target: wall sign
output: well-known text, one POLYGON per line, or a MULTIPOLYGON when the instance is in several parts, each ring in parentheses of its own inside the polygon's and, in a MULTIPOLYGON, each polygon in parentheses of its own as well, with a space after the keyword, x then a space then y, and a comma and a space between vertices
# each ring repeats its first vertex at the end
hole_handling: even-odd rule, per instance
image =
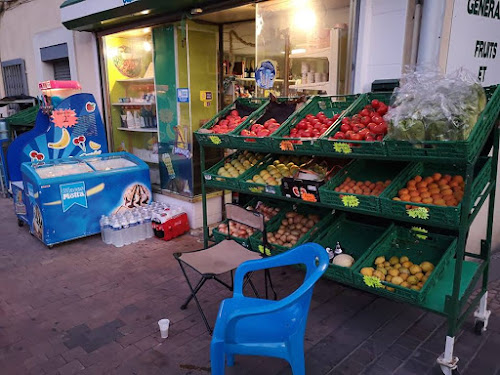
POLYGON ((455 0, 448 51, 447 65, 446 70, 450 72, 459 68, 464 67, 473 73, 481 84, 485 86, 498 83, 498 77, 500 77, 500 58, 497 52, 500 41, 500 0, 455 0))
POLYGON ((189 88, 177 88, 177 102, 182 103, 188 103, 189 101, 189 88))

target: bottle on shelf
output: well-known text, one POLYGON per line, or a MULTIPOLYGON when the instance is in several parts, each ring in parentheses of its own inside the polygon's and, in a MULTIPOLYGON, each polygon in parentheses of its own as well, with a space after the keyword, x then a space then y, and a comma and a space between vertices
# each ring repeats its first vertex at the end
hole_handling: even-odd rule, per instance
POLYGON ((243 78, 250 78, 250 72, 249 68, 245 63, 243 60, 242 65, 243 63, 245 67, 243 73, 243 78))
POLYGON ((255 78, 254 62, 252 60, 252 64, 251 62, 249 73, 250 73, 250 78, 255 78))
POLYGON ((135 129, 135 121, 133 113, 130 107, 125 107, 126 113, 126 120, 127 128, 133 129, 134 127, 135 129))

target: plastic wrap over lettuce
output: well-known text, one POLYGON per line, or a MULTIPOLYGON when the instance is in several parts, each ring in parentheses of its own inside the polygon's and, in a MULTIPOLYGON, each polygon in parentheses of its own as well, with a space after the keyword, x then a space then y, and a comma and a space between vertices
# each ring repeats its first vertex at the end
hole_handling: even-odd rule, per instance
POLYGON ((464 69, 460 69, 445 76, 438 72, 429 69, 422 71, 413 71, 405 74, 401 80, 401 86, 395 89, 392 98, 392 105, 384 118, 389 124, 388 138, 414 142, 425 141, 455 141, 466 140, 474 127, 480 114, 486 105, 486 96, 484 90, 471 74, 464 69))

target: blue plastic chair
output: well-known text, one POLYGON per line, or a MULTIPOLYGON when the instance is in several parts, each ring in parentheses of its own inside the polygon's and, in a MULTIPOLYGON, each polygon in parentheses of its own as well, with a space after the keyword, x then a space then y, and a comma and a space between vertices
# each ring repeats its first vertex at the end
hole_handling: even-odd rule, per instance
POLYGON ((233 297, 223 301, 220 306, 211 344, 211 359, 212 375, 223 375, 225 370, 225 358, 229 367, 234 364, 234 354, 268 356, 281 358, 287 360, 290 364, 294 375, 305 375, 304 350, 304 337, 308 313, 314 285, 328 267, 328 255, 324 248, 314 243, 307 243, 282 254, 268 258, 244 262, 236 269, 233 297), (275 267, 294 265, 303 264, 306 268, 306 274, 303 284, 288 296, 278 301, 245 297, 242 293, 242 289, 244 277, 248 272, 275 267))

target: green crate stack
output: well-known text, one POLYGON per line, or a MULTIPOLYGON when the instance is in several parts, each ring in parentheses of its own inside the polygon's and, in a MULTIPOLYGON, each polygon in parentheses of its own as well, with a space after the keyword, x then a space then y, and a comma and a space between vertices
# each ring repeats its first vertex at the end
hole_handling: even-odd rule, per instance
MULTIPOLYGON (((307 242, 314 242, 317 235, 322 232, 325 228, 331 224, 334 219, 334 214, 329 209, 321 209, 315 210, 306 205, 297 205, 296 212, 303 215, 312 214, 317 214, 322 217, 319 222, 301 237, 297 242, 294 247, 307 242)), ((273 244, 269 244, 269 249, 263 249, 262 233, 255 233, 250 238, 251 246, 253 250, 258 249, 259 253, 265 251, 265 255, 274 255, 288 251, 291 248, 273 244)), ((285 217, 286 213, 292 210, 283 210, 271 220, 267 224, 266 228, 267 234, 272 233, 278 230, 281 224, 281 222, 285 217)))
POLYGON ((342 214, 318 236, 314 241, 324 247, 329 247, 334 249, 337 242, 339 242, 345 254, 352 256, 355 261, 351 268, 330 264, 324 275, 326 278, 352 285, 353 281, 352 270, 370 253, 373 246, 376 242, 388 229, 347 219, 345 214, 342 214))
POLYGON ((428 141, 414 142, 395 140, 391 140, 387 136, 385 142, 388 155, 392 157, 400 157, 408 160, 409 158, 414 160, 424 158, 438 160, 463 160, 469 162, 473 161, 482 148, 492 129, 500 113, 500 85, 494 85, 485 88, 488 103, 478 119, 467 140, 463 141, 428 141))
MULTIPOLYGON (((285 211, 290 208, 290 205, 284 202, 265 199, 254 198, 249 202, 245 206, 245 208, 251 207, 255 208, 258 202, 261 201, 268 206, 280 208, 280 212, 274 216, 278 216, 283 211, 285 211)), ((243 245, 243 246, 251 248, 251 246, 249 238, 243 238, 231 235, 226 235, 219 231, 217 227, 212 230, 212 234, 215 242, 218 243, 229 238, 243 245)), ((221 223, 228 224, 228 219, 226 219, 221 223)), ((266 225, 274 219, 273 216, 266 224, 266 225)))
MULTIPOLYGON (((232 190, 231 189, 239 190, 239 177, 245 173, 249 170, 253 169, 258 163, 253 166, 239 176, 237 177, 225 177, 218 174, 218 170, 226 163, 230 162, 238 157, 238 156, 245 151, 242 151, 235 153, 224 159, 223 159, 207 170, 203 172, 203 174, 207 186, 216 188, 232 190)), ((265 155, 262 154, 259 162, 264 160, 265 155)))
POLYGON ((369 290, 373 292, 387 297, 415 304, 421 304, 425 298, 427 293, 436 283, 440 278, 447 265, 454 256, 456 251, 457 241, 455 237, 430 233, 422 234, 421 232, 398 226, 393 226, 378 242, 372 249, 371 253, 361 260, 353 270, 353 280, 355 285, 360 288, 369 290), (420 290, 414 290, 396 285, 388 282, 382 281, 382 285, 394 288, 394 292, 383 288, 370 287, 365 284, 363 276, 359 271, 365 267, 371 267, 375 268, 374 263, 375 259, 380 256, 384 256, 388 260, 394 256, 400 257, 407 256, 412 263, 418 265, 425 261, 431 262, 435 267, 428 279, 420 290))
POLYGON ((365 106, 370 104, 372 100, 376 99, 389 105, 392 93, 388 92, 381 92, 379 93, 369 93, 361 95, 337 120, 328 131, 319 138, 322 150, 329 153, 354 155, 373 156, 385 156, 386 154, 384 143, 380 141, 362 141, 340 140, 330 140, 329 138, 334 136, 337 131, 339 131, 344 117, 351 117, 359 113, 365 106))
MULTIPOLYGON (((436 224, 443 226, 457 227, 460 223, 461 202, 456 206, 441 206, 429 204, 399 201, 393 200, 400 189, 404 188, 409 180, 418 175, 424 178, 431 175, 436 172, 443 174, 460 175, 465 176, 466 165, 459 165, 436 163, 427 163, 417 162, 409 165, 385 191, 380 195, 380 202, 381 212, 395 218, 399 218, 408 219, 409 217, 417 223, 429 225, 436 224), (419 210, 413 209, 413 207, 423 207, 427 210, 419 210), (411 205, 412 209, 408 209, 406 205, 411 205)), ((472 197, 471 202, 475 202, 486 186, 491 175, 492 159, 487 157, 481 157, 476 165, 475 178, 472 188, 472 197)))
POLYGON ((194 133, 199 143, 204 146, 232 148, 232 139, 231 134, 233 134, 238 127, 237 127, 232 131, 224 134, 220 134, 206 133, 210 129, 221 120, 225 118, 232 110, 242 107, 246 107, 254 110, 248 116, 247 121, 262 107, 270 100, 266 98, 237 98, 234 102, 227 106, 219 112, 210 120, 194 133))
POLYGON ((291 129, 309 114, 315 115, 323 111, 325 115, 330 118, 336 114, 346 110, 356 101, 359 95, 346 95, 344 96, 315 96, 309 99, 304 106, 292 114, 268 140, 270 149, 277 149, 293 153, 297 151, 314 153, 321 151, 321 147, 317 138, 305 139, 284 137, 290 134, 291 129), (281 144, 286 141, 289 147, 291 144, 292 149, 288 149, 281 144), (290 143, 291 140, 295 143, 290 143))
MULTIPOLYGON (((268 151, 272 149, 272 146, 269 141, 269 137, 255 137, 241 136, 240 134, 242 130, 250 128, 253 124, 258 123, 260 119, 265 115, 271 102, 270 100, 261 107, 250 117, 238 126, 232 133, 232 144, 234 148, 251 148, 252 150, 263 151, 268 151)), ((292 98, 288 98, 278 98, 276 99, 278 103, 282 103, 297 100, 292 98)), ((291 116, 294 114, 292 112, 291 116)), ((277 129, 275 133, 278 131, 277 129)))
POLYGON ((335 188, 342 184, 347 177, 357 181, 367 181, 374 182, 379 181, 394 180, 399 173, 405 168, 406 163, 402 162, 388 161, 378 161, 362 159, 355 160, 346 166, 327 183, 319 189, 320 195, 320 201, 335 207, 352 209, 354 211, 373 213, 381 211, 378 196, 336 192, 335 188), (348 199, 345 197, 354 197, 348 199))

